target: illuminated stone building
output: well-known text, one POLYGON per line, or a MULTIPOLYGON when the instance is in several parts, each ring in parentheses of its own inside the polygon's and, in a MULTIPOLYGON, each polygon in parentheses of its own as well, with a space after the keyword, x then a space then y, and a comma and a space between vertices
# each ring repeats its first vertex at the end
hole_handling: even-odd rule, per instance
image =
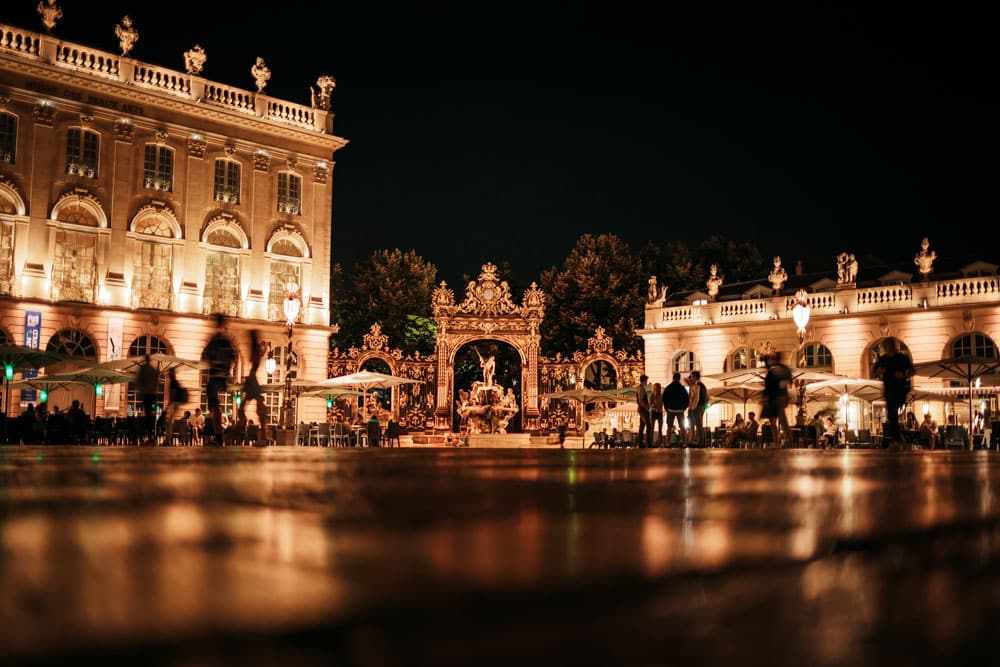
MULTIPOLYGON (((333 134, 330 100, 335 81, 320 76, 308 106, 273 98, 264 93, 270 74, 262 58, 248 59, 247 71, 257 90, 249 90, 201 78, 206 53, 197 45, 185 54, 186 72, 141 62, 126 55, 137 38, 136 27, 126 20, 116 28, 123 53, 110 53, 21 28, 0 24, 0 339, 70 354, 84 362, 100 362, 155 351, 198 360, 214 331, 212 313, 230 316, 227 333, 239 355, 233 380, 241 383, 249 363, 248 330, 257 327, 276 361, 272 378, 261 367, 260 382, 284 382, 287 334, 283 304, 291 286, 300 302, 292 339, 300 378, 325 379, 329 332, 333 156, 347 141, 333 134)), ((131 385, 110 386, 95 402, 92 390, 78 390, 85 406, 94 405, 97 415, 124 415, 137 405, 131 385)), ((205 378, 182 368, 178 377, 191 391, 192 408, 205 404, 205 378)), ((301 405, 300 418, 319 418, 325 408, 319 399, 314 406, 301 405)), ((14 413, 33 396, 13 391, 7 411, 14 413)), ((271 403, 282 401, 281 392, 268 395, 271 403)), ((71 393, 51 400, 61 403, 75 396, 71 393)))
MULTIPOLYGON (((883 341, 894 337, 915 364, 967 356, 1000 359, 996 342, 1000 333, 1000 281, 995 264, 979 261, 963 264, 943 257, 935 266, 936 255, 925 238, 918 249, 914 238, 914 259, 904 264, 875 267, 858 266, 851 255, 841 252, 831 264, 829 273, 784 272, 777 257, 770 276, 737 285, 725 285, 724 276, 710 278, 705 290, 669 295, 651 278, 643 328, 636 333, 644 339, 645 369, 650 382, 669 382, 674 370, 686 375, 695 368, 710 376, 761 366, 764 352, 781 351, 787 365, 859 378, 870 378, 883 341), (801 301, 800 314, 809 313, 802 328, 795 321, 795 310, 801 301)), ((915 401, 911 407, 919 416, 926 408, 940 424, 953 411, 960 423, 968 421, 968 384, 960 379, 916 376, 913 385, 945 390, 955 401, 915 401)), ((883 416, 867 400, 841 400, 840 423, 846 427, 878 430, 883 416)), ((745 409, 739 404, 719 402, 708 411, 707 424, 713 427, 745 409)), ((996 389, 982 390, 973 396, 978 407, 989 407, 996 418, 996 389)), ((798 388, 792 388, 789 421, 794 424, 798 388)), ((807 414, 819 408, 823 402, 802 405, 807 414)), ((980 383, 993 386, 998 377, 984 376, 980 383)), ((759 410, 759 399, 751 401, 746 410, 759 410)))

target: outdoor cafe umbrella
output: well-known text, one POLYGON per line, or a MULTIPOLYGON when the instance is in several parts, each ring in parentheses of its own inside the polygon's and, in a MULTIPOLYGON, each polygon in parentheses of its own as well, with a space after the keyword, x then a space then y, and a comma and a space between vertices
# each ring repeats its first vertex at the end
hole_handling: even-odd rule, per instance
POLYGON ((830 399, 837 400, 846 395, 846 396, 870 402, 883 398, 883 384, 881 380, 849 377, 841 377, 833 379, 817 381, 806 384, 804 390, 807 399, 816 400, 830 399))
MULTIPOLYGON (((69 359, 66 355, 9 343, 2 343, 0 347, 0 362, 3 366, 4 398, 3 406, 5 415, 9 415, 9 398, 10 382, 14 373, 28 369, 38 369, 50 364, 65 361, 69 359)), ((7 417, 4 421, 4 442, 7 443, 7 417)))
MULTIPOLYGON (((742 369, 714 374, 702 375, 702 379, 706 379, 727 383, 756 384, 762 386, 768 370, 766 367, 753 367, 755 368, 742 369)), ((801 381, 808 383, 845 377, 833 373, 800 367, 790 367, 792 380, 796 382, 801 381)))
MULTIPOLYGON (((192 360, 162 353, 149 354, 151 364, 161 374, 171 369, 180 368, 205 369, 209 368, 209 362, 205 360, 192 360)), ((134 372, 145 360, 145 355, 137 355, 121 359, 107 361, 96 365, 95 368, 134 372)))
POLYGON ((575 400, 585 404, 597 402, 623 402, 627 400, 626 396, 616 393, 616 390, 597 390, 586 388, 578 388, 542 394, 539 398, 544 399, 560 399, 575 400))
POLYGON ((325 387, 351 387, 365 390, 378 389, 388 389, 403 384, 418 384, 424 381, 364 370, 354 373, 332 378, 318 382, 318 388, 325 387))
POLYGON ((743 405, 743 413, 746 414, 747 404, 749 400, 761 397, 763 392, 761 383, 741 383, 709 388, 708 394, 710 399, 721 400, 732 402, 742 401, 743 405))
POLYGON ((961 381, 967 385, 968 391, 970 430, 973 422, 974 384, 977 378, 996 375, 1000 372, 1000 358, 992 357, 963 356, 952 358, 914 364, 914 375, 934 379, 944 379, 961 381))
MULTIPOLYGON (((77 381, 89 384, 94 388, 94 401, 91 415, 96 417, 96 399, 99 392, 99 387, 106 384, 117 384, 129 382, 134 379, 133 374, 113 369, 102 368, 94 366, 52 375, 45 376, 44 379, 50 381, 77 381)), ((34 378, 38 380, 43 378, 34 378)))

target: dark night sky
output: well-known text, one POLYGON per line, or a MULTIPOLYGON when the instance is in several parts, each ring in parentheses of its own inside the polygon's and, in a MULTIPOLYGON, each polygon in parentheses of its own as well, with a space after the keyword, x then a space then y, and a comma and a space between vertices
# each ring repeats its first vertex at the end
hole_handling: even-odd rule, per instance
MULTIPOLYGON (((873 9, 825 3, 769 9, 679 3, 658 13, 632 2, 564 4, 563 13, 542 13, 536 5, 428 2, 401 10, 377 2, 362 10, 290 1, 274 4, 278 11, 256 12, 233 2, 100 3, 60 0, 65 13, 54 34, 117 53, 113 27, 128 12, 140 34, 133 57, 183 71, 182 52, 199 42, 208 54, 204 77, 253 90, 249 68, 260 54, 273 72, 266 93, 308 104, 308 88, 321 73, 335 76, 335 133, 352 142, 335 156, 334 259, 346 265, 380 247, 412 248, 439 268, 439 277, 454 287, 486 261, 510 260, 519 281, 535 280, 544 269, 561 262, 581 233, 616 233, 636 248, 651 240, 679 239, 693 245, 711 233, 757 243, 765 256, 781 253, 787 265, 802 257, 810 271, 831 269, 840 250, 898 261, 912 257, 926 234, 940 256, 972 254, 995 261, 996 238, 997 52, 986 15, 945 5, 873 9)), ((34 0, 9 0, 0 11, 0 21, 41 31, 34 0)))

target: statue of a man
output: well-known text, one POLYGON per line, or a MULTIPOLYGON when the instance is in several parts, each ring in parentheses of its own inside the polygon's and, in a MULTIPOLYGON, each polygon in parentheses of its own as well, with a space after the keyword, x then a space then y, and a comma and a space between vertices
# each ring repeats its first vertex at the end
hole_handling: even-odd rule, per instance
POLYGON ((837 285, 847 284, 847 264, 849 256, 847 252, 841 252, 837 257, 837 285))
POLYGON ((266 66, 263 58, 258 56, 255 64, 251 69, 251 73, 255 81, 257 88, 257 92, 263 92, 271 76, 271 72, 266 66))
POLYGON ((845 279, 848 284, 852 284, 856 282, 858 267, 859 266, 854 254, 850 253, 845 268, 845 279))
POLYGON ((494 382, 495 370, 495 358, 492 354, 485 358, 480 353, 477 348, 476 353, 479 358, 483 374, 483 384, 487 387, 492 387, 494 382))

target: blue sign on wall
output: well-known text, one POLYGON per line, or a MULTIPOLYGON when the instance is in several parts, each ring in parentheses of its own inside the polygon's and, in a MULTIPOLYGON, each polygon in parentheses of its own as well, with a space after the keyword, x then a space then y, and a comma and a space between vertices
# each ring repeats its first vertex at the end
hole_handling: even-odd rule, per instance
MULTIPOLYGON (((24 334, 25 346, 34 349, 39 349, 40 343, 41 321, 42 313, 29 311, 25 313, 25 327, 24 334)), ((33 402, 37 400, 36 390, 32 389, 21 389, 21 402, 33 402)), ((37 370, 31 369, 26 369, 22 371, 22 379, 35 378, 38 374, 37 370)))

